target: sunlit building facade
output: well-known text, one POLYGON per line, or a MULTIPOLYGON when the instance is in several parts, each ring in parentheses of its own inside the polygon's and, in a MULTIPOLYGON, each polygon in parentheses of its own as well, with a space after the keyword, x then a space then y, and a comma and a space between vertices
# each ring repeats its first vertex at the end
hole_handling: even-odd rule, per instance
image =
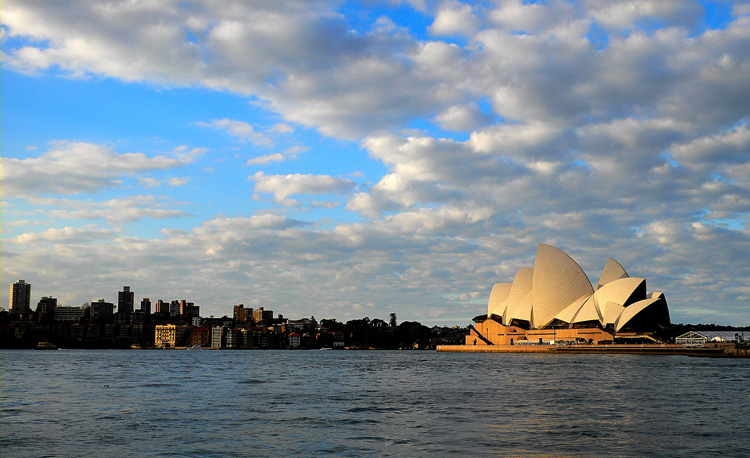
POLYGON ((529 343, 547 343, 554 341, 600 342, 613 340, 617 337, 653 338, 653 334, 669 324, 670 320, 665 295, 660 292, 647 293, 645 278, 630 277, 622 266, 612 258, 608 259, 598 281, 593 286, 580 266, 569 256, 561 250, 550 245, 539 244, 533 268, 520 267, 511 283, 494 284, 489 297, 487 315, 475 318, 476 325, 466 340, 467 345, 487 344, 506 345, 529 343))
POLYGON ((173 348, 177 346, 184 345, 188 328, 186 325, 178 325, 171 324, 167 325, 159 325, 155 326, 155 331, 154 348, 173 348))
POLYGON ((31 289, 31 285, 23 280, 19 280, 18 282, 11 284, 9 298, 9 311, 14 314, 27 315, 31 313, 31 302, 30 297, 31 289))

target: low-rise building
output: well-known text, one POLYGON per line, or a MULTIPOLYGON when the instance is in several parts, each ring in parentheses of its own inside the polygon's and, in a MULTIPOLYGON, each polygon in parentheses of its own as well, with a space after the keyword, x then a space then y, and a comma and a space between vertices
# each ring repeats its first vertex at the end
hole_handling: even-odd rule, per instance
POLYGON ((208 347, 211 342, 209 329, 201 327, 197 327, 190 330, 189 345, 193 346, 195 345, 199 345, 203 347, 208 347))
POLYGON ((54 320, 60 322, 79 322, 83 315, 84 311, 81 307, 67 306, 56 306, 54 313, 54 320))
POLYGON ((186 325, 179 325, 170 324, 166 325, 159 325, 155 326, 154 343, 154 348, 172 348, 183 345, 185 341, 185 337, 188 329, 186 325))
POLYGON ((211 330, 211 347, 216 348, 223 348, 225 343, 225 336, 227 327, 214 326, 211 330))
POLYGON ((238 330, 234 328, 227 328, 225 336, 225 348, 236 348, 240 347, 241 342, 240 341, 240 334, 238 330))
POLYGON ((292 348, 299 348, 301 344, 301 335, 295 332, 293 332, 288 335, 289 341, 289 347, 292 348))

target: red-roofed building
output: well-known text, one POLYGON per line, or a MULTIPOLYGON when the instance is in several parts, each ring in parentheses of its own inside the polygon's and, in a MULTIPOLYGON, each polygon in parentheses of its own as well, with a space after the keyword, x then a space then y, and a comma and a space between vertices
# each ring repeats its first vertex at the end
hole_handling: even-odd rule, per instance
POLYGON ((301 343, 301 335, 295 332, 293 332, 289 334, 289 347, 292 348, 299 348, 301 343))

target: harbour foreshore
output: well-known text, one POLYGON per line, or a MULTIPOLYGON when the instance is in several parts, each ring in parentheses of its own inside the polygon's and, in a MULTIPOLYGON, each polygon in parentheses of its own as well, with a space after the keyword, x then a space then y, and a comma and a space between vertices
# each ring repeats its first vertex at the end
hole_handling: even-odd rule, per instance
POLYGON ((750 349, 738 347, 732 343, 710 343, 700 347, 689 347, 679 344, 607 344, 601 345, 597 344, 549 345, 440 345, 435 348, 439 352, 504 353, 528 353, 567 354, 571 353, 582 354, 631 354, 654 355, 677 355, 715 357, 733 357, 750 358, 750 349))

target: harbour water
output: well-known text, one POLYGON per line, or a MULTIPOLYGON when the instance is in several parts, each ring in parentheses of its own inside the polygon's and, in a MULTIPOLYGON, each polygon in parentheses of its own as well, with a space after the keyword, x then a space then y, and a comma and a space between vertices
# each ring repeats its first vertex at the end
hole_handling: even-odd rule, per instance
POLYGON ((496 354, 444 353, 425 351, 167 351, 63 350, 48 352, 3 350, 0 356, 0 454, 4 457, 109 457, 384 456, 669 457, 699 456, 750 457, 750 360, 693 358, 682 356, 496 354))

